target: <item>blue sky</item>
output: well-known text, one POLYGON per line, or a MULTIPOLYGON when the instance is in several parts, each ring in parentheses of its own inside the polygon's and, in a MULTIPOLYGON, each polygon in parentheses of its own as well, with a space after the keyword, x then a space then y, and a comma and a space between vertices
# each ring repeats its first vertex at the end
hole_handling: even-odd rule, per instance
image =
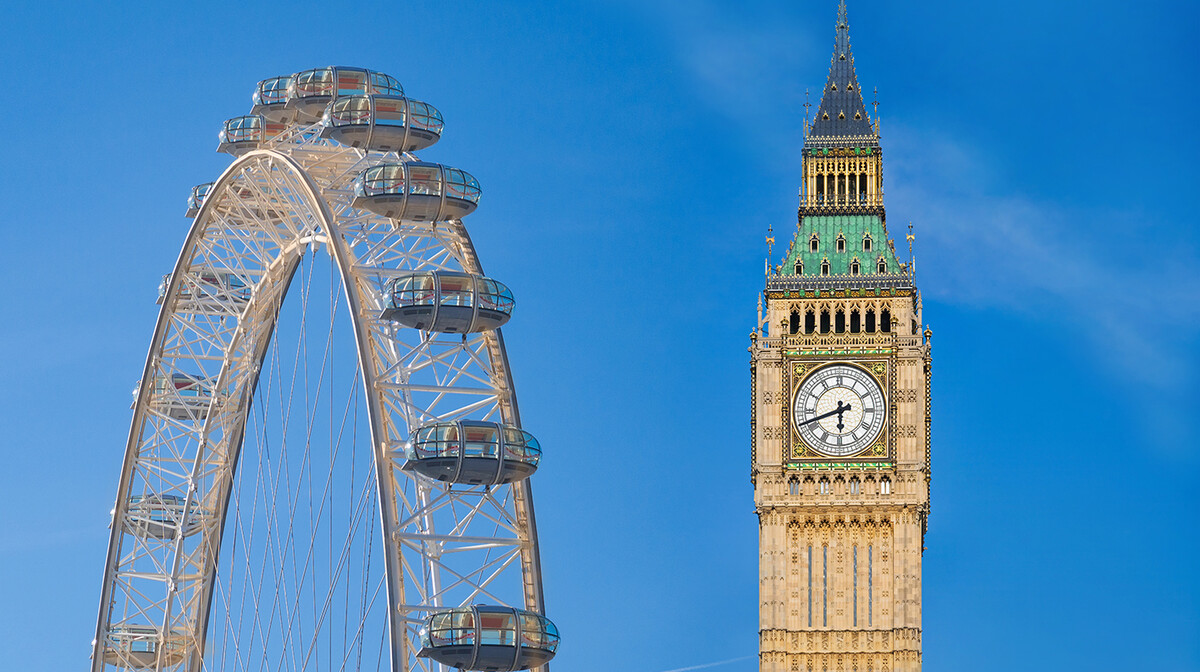
MULTIPOLYGON (((525 422, 548 450, 535 484, 549 614, 565 632, 556 670, 660 672, 724 661, 717 671, 756 670, 757 540, 749 480, 748 339, 762 282, 765 231, 794 230, 805 88, 821 90, 829 64, 836 2, 603 2, 323 3, 104 4, 8 2, 0 10, 0 60, 6 64, 7 142, 0 168, 0 303, 8 317, 0 326, 0 605, 0 642, 11 669, 67 669, 85 666, 97 607, 108 520, 129 420, 129 390, 140 372, 156 314, 155 287, 177 255, 189 222, 182 216, 188 188, 219 175, 229 158, 214 151, 220 121, 246 112, 257 79, 328 64, 362 65, 390 73, 447 117, 445 139, 421 156, 468 170, 483 182, 484 201, 468 223, 486 269, 515 289, 519 311, 505 331, 525 422)), ((925 670, 1200 669, 1197 418, 1200 237, 1195 207, 1197 139, 1188 125, 1196 105, 1198 10, 1188 2, 863 2, 850 2, 851 32, 860 83, 880 90, 888 220, 903 249, 903 224, 915 224, 919 283, 934 336, 933 509, 925 557, 925 670)))

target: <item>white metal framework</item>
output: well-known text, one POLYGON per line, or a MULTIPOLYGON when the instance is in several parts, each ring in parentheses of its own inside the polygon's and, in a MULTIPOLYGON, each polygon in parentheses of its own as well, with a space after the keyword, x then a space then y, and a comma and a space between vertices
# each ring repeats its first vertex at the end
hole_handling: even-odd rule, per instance
MULTIPOLYGON (((480 602, 544 612, 536 532, 529 479, 497 486, 452 485, 403 470, 403 447, 416 427, 437 421, 486 420, 521 426, 501 332, 443 334, 412 329, 382 319, 388 279, 417 270, 483 272, 462 220, 417 222, 389 219, 352 206, 354 178, 373 165, 418 160, 410 153, 364 151, 321 138, 321 124, 290 123, 287 130, 241 156, 209 187, 169 280, 139 387, 115 505, 91 670, 375 669, 377 657, 361 655, 364 620, 380 621, 382 670, 438 670, 439 664, 417 656, 418 630, 430 612, 480 602), (350 525, 358 541, 331 539, 319 582, 310 550, 290 538, 289 520, 326 515, 309 503, 303 506, 276 483, 275 495, 240 495, 239 465, 252 460, 247 435, 255 436, 258 399, 271 387, 263 372, 271 360, 304 355, 280 350, 275 327, 290 286, 304 283, 303 260, 327 249, 352 326, 358 361, 353 393, 368 419, 372 473, 348 492, 350 525), (330 605, 333 586, 350 574, 348 552, 373 540, 377 547, 362 562, 382 564, 381 576, 363 577, 360 597, 338 636, 359 648, 357 656, 304 652, 339 605, 330 605), (232 574, 260 572, 275 586, 219 576, 235 545, 264 547, 261 561, 230 568, 232 574), (305 593, 314 606, 267 607, 270 590, 278 603, 305 593), (257 528, 267 541, 252 540, 257 517, 268 521, 257 528), (280 635, 286 625, 298 634, 280 635)), ((259 459, 257 481, 286 481, 292 469, 259 459)), ((358 588, 335 593, 348 601, 358 588)), ((320 474, 308 486, 320 491, 320 474)), ((316 443, 311 428, 303 442, 316 443)))

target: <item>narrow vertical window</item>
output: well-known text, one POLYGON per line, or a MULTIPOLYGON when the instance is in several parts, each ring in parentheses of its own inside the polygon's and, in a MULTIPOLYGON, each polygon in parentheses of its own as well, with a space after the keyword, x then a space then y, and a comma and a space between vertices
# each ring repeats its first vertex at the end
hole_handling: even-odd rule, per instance
POLYGON ((872 239, 868 233, 863 240, 863 248, 862 248, 864 252, 870 252, 872 248, 872 239))
POLYGON ((812 544, 808 546, 808 603, 808 626, 813 627, 813 614, 812 583, 813 575, 812 569, 813 553, 812 544))
POLYGON ((835 333, 843 333, 846 329, 845 311, 839 308, 835 315, 835 333))
POLYGON ((858 627, 858 611, 857 607, 858 603, 858 545, 853 545, 853 557, 852 561, 853 565, 853 626, 858 627))
POLYGON ((866 323, 866 332, 873 333, 876 331, 876 315, 875 310, 872 308, 867 310, 866 323))
POLYGON ((845 244, 845 239, 843 235, 839 234, 836 240, 836 248, 837 252, 845 252, 846 245, 845 244))
POLYGON ((794 274, 799 275, 803 275, 803 263, 801 260, 797 260, 794 265, 794 274))
POLYGON ((822 601, 823 615, 822 619, 823 627, 827 627, 827 615, 828 571, 827 561, 828 557, 828 547, 826 544, 823 548, 823 566, 822 570, 823 578, 823 596, 822 601))
POLYGON ((885 495, 890 494, 891 488, 891 483, 890 479, 885 477, 880 482, 880 493, 885 495))
POLYGON ((881 258, 877 264, 877 272, 882 274, 887 272, 887 265, 885 260, 881 258))
POLYGON ((880 332, 890 333, 891 329, 891 318, 890 309, 885 308, 881 311, 880 322, 880 332))
MULTIPOLYGON (((873 621, 873 545, 869 545, 868 550, 868 585, 867 589, 868 595, 868 627, 872 627, 873 621)), ((811 546, 810 548, 810 556, 811 554, 811 546)))
POLYGON ((851 270, 851 274, 856 276, 860 274, 860 262, 856 259, 852 261, 850 269, 851 270))
POLYGON ((830 275, 830 265, 827 260, 823 260, 821 266, 821 275, 826 276, 830 275))
POLYGON ((830 329, 830 316, 829 311, 826 309, 822 310, 820 318, 820 333, 829 333, 830 329))
POLYGON ((812 334, 816 329, 816 319, 814 311, 810 309, 806 312, 805 319, 805 333, 812 334))
POLYGON ((799 314, 797 310, 793 310, 790 315, 789 322, 789 333, 795 334, 799 331, 800 318, 799 314))
POLYGON ((815 234, 810 237, 810 252, 819 252, 819 237, 815 234))

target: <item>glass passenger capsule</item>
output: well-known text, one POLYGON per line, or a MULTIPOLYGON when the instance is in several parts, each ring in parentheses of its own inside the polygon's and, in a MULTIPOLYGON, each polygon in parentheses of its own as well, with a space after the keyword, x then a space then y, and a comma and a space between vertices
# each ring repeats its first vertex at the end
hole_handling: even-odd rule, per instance
POLYGON ((260 115, 245 115, 227 120, 219 134, 219 142, 218 151, 238 156, 257 148, 264 142, 270 140, 287 129, 287 124, 276 122, 270 122, 260 115))
POLYGON ((125 526, 126 531, 140 537, 149 537, 161 539, 173 539, 181 529, 184 537, 188 536, 202 529, 206 520, 206 512, 194 501, 185 516, 185 499, 176 495, 164 494, 152 494, 150 495, 136 495, 130 498, 126 511, 125 526))
POLYGON ((293 79, 293 75, 265 79, 258 82, 252 98, 253 105, 251 110, 252 114, 260 115, 271 121, 289 121, 294 114, 286 109, 289 87, 293 79))
POLYGON ((499 328, 509 320, 514 306, 512 292, 502 283, 482 276, 450 271, 434 271, 413 273, 395 278, 386 284, 386 306, 381 317, 413 328, 444 333, 473 333, 499 328))
POLYGON ((161 657, 161 669, 178 664, 184 657, 187 639, 182 629, 174 629, 166 637, 161 636, 159 627, 148 625, 120 625, 111 629, 107 635, 103 654, 104 662, 113 665, 124 668, 143 669, 157 668, 161 657))
POLYGON ((299 121, 312 122, 319 120, 323 111, 329 103, 346 96, 365 95, 404 96, 403 87, 396 79, 388 75, 359 68, 339 67, 327 67, 299 72, 292 76, 288 87, 286 108, 294 113, 299 121))
POLYGON ((361 173, 355 181, 353 207, 365 209, 385 217, 418 222, 437 221, 462 218, 475 210, 482 193, 478 181, 466 172, 438 164, 419 162, 407 162, 374 166, 361 173))
POLYGON ((181 373, 175 373, 168 377, 160 377, 155 380, 151 394, 150 407, 156 411, 178 420, 191 420, 202 421, 206 419, 212 395, 211 388, 206 378, 181 373))
POLYGON ((420 650, 417 655, 429 658, 444 665, 465 670, 494 672, 530 669, 547 663, 554 657, 560 638, 556 625, 542 615, 529 611, 500 606, 478 605, 440 611, 429 615, 420 633, 420 650))
POLYGON ((406 461, 404 468, 438 480, 456 483, 491 485, 509 483, 527 478, 535 472, 542 453, 539 443, 531 434, 517 427, 492 422, 470 421, 430 423, 417 429, 405 448, 406 461))
POLYGON ((214 183, 210 182, 197 185, 193 187, 189 196, 186 214, 187 217, 195 217, 198 213, 203 204, 205 198, 211 189, 214 183))
MULTIPOLYGON (((205 314, 219 314, 240 313, 252 296, 252 289, 236 274, 227 271, 205 270, 192 274, 179 288, 179 295, 176 309, 182 312, 205 314)), ((170 286, 172 274, 163 275, 158 290, 157 304, 162 304, 166 299, 170 286)))
POLYGON ((326 108, 321 120, 323 127, 322 136, 331 138, 344 145, 379 151, 417 151, 433 145, 440 138, 444 125, 441 113, 431 105, 399 96, 359 95, 337 99, 326 108))

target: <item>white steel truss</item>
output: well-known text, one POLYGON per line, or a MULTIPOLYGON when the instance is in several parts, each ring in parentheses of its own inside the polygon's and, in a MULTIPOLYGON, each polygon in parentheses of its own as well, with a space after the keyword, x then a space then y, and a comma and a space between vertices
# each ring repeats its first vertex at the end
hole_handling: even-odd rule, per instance
MULTIPOLYGON (((210 609, 237 598, 224 592, 216 571, 231 513, 229 504, 254 395, 279 312, 303 255, 323 248, 329 252, 340 275, 357 348, 359 372, 370 427, 377 515, 386 552, 385 582, 374 589, 387 604, 391 670, 435 670, 439 665, 417 655, 417 631, 431 610, 484 602, 545 612, 529 479, 502 486, 453 486, 403 470, 402 448, 415 428, 429 422, 464 419, 487 420, 521 426, 501 332, 455 335, 413 330, 381 319, 387 279, 411 270, 456 270, 483 273, 462 221, 415 223, 388 219, 351 207, 350 182, 364 169, 386 161, 415 160, 416 156, 364 152, 321 139, 315 126, 297 127, 237 159, 212 186, 191 228, 168 285, 137 395, 113 517, 92 665, 93 672, 116 669, 204 670, 210 609), (152 646, 129 647, 126 641, 140 636, 152 646), (204 282, 215 273, 229 283, 204 282)), ((367 498, 359 518, 368 518, 367 498)))

